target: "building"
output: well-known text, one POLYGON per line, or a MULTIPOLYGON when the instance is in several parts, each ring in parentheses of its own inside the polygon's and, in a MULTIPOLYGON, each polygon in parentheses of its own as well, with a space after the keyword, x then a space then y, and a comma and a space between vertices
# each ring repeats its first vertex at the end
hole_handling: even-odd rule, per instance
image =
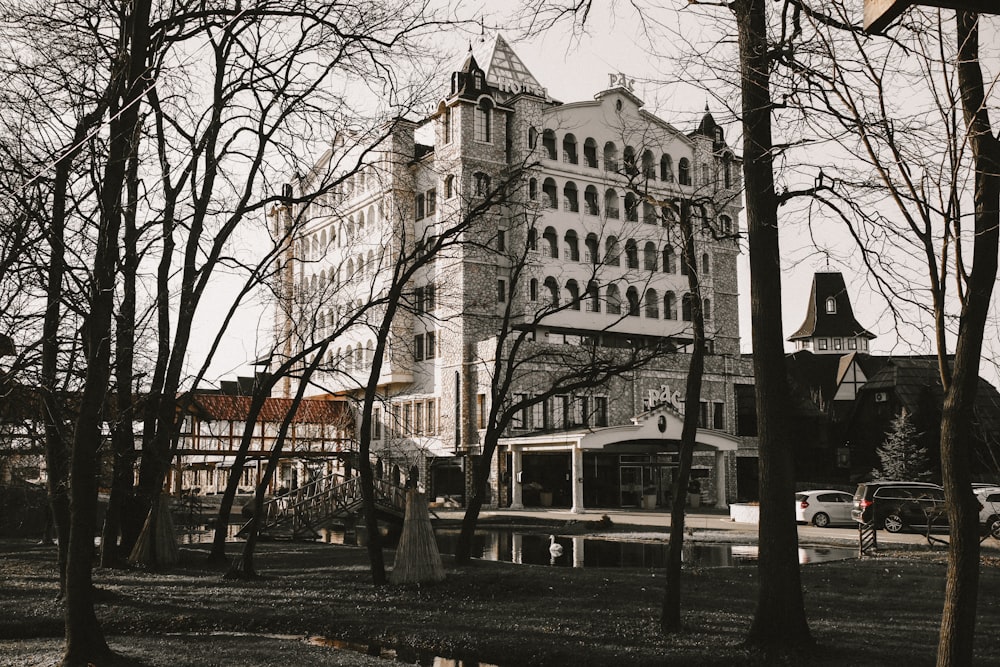
POLYGON ((379 344, 378 328, 396 269, 447 237, 460 220, 474 218, 459 240, 441 248, 408 279, 402 305, 385 336, 385 355, 378 381, 380 400, 374 411, 373 451, 405 469, 415 466, 431 497, 463 499, 475 466, 490 465, 490 505, 532 504, 571 507, 665 506, 673 490, 693 309, 676 217, 694 212, 696 260, 708 341, 695 468, 706 501, 722 506, 736 497, 740 464, 756 471, 756 438, 738 436, 737 392, 752 386, 750 362, 739 357, 736 263, 741 180, 738 161, 708 109, 697 127, 686 133, 645 110, 626 75, 610 74, 609 87, 585 102, 556 102, 499 35, 478 58, 470 51, 434 111, 419 122, 399 121, 376 147, 358 158, 363 167, 344 181, 336 171, 361 151, 339 136, 310 172, 292 182, 288 195, 308 203, 273 210, 277 230, 303 219, 283 275, 284 297, 276 325, 289 353, 335 335, 318 384, 339 397, 359 396, 379 344), (507 398, 536 395, 567 350, 589 346, 660 346, 671 351, 645 367, 586 390, 555 395, 514 416, 494 460, 480 461, 481 433, 490 408, 492 362, 507 352, 497 331, 510 326, 530 335, 531 370, 518 377, 507 398))

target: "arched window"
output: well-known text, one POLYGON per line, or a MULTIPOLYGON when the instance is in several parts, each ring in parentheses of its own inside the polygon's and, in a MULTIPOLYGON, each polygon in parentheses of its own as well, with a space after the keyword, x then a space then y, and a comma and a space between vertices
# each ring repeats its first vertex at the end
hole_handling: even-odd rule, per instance
POLYGON ((589 233, 585 240, 585 245, 586 249, 585 254, 585 261, 592 264, 598 264, 600 256, 598 236, 594 233, 589 233))
POLYGON ((536 303, 538 295, 538 283, 537 279, 533 278, 529 282, 529 300, 536 303))
POLYGON ((476 196, 487 196, 490 191, 490 177, 486 174, 482 172, 477 172, 472 176, 474 177, 475 191, 476 196))
POLYGON ((673 206, 664 206, 660 208, 662 219, 662 227, 669 227, 677 222, 677 216, 673 206))
POLYGON ((572 212, 579 212, 579 203, 577 186, 574 182, 568 181, 565 185, 563 190, 564 204, 564 210, 572 212))
POLYGON ((586 302, 586 310, 589 312, 600 312, 600 295, 598 286, 595 281, 589 281, 587 289, 586 302))
POLYGON ((609 265, 616 266, 620 266, 620 249, 617 238, 613 236, 609 236, 605 242, 605 263, 609 265))
POLYGON ((355 368, 360 369, 364 368, 364 350, 360 342, 356 346, 354 353, 354 362, 355 368))
POLYGON ((616 315, 621 313, 621 300, 619 288, 613 284, 609 284, 606 290, 607 313, 616 315))
POLYGON ((693 317, 692 312, 693 296, 689 293, 685 293, 682 298, 682 319, 685 321, 692 321, 693 317))
POLYGON ((595 216, 599 215, 598 191, 594 185, 588 185, 585 190, 585 194, 584 199, 585 205, 584 209, 586 214, 595 216))
POLYGON ((662 265, 663 272, 668 273, 676 273, 676 257, 674 248, 669 245, 663 249, 662 254, 663 254, 662 265))
POLYGON ((578 238, 577 233, 572 229, 567 231, 564 238, 567 250, 567 258, 572 261, 580 261, 578 238))
POLYGON ((610 141, 605 144, 603 151, 604 169, 609 172, 616 172, 618 169, 618 151, 616 145, 610 141))
POLYGON ((638 317, 640 314, 640 303, 638 291, 635 287, 630 286, 626 292, 626 296, 628 304, 628 316, 638 317))
POLYGON ((638 221, 638 202, 634 194, 630 192, 625 195, 625 204, 626 214, 625 219, 628 221, 638 221))
POLYGON ((369 272, 374 275, 376 267, 375 266, 375 258, 374 251, 369 250, 367 254, 366 263, 366 267, 369 272))
POLYGON ((444 195, 446 199, 449 199, 456 195, 455 186, 455 176, 450 174, 445 177, 444 182, 444 195))
POLYGON ((635 240, 629 239, 626 243, 625 248, 627 268, 632 269, 639 269, 638 250, 635 240))
POLYGON ((545 278, 544 285, 548 293, 549 301, 549 305, 554 308, 559 307, 559 287, 557 281, 552 276, 545 278))
POLYGON ((826 313, 831 314, 836 314, 837 310, 835 297, 827 297, 825 301, 825 307, 826 313))
POLYGON ((654 205, 646 201, 642 201, 643 217, 643 222, 649 224, 657 224, 657 218, 654 205))
POLYGON ((702 258, 702 277, 706 277, 711 275, 710 257, 708 253, 703 253, 702 258))
POLYGON ((651 289, 646 290, 645 299, 645 317, 655 319, 659 318, 659 297, 655 289, 651 289))
POLYGON ((668 154, 663 154, 660 160, 660 180, 670 183, 674 181, 673 165, 671 156, 668 154))
POLYGON ((543 184, 543 193, 545 197, 545 201, 548 208, 553 209, 558 209, 558 193, 555 181, 551 178, 546 178, 543 184))
POLYGON ((579 158, 577 151, 577 142, 575 136, 571 133, 567 133, 564 137, 562 142, 563 148, 563 161, 572 164, 578 164, 579 158))
POLYGON ((365 215, 364 211, 359 211, 357 219, 357 230, 359 234, 363 231, 365 224, 365 215))
POLYGON ((702 309, 703 317, 706 321, 712 319, 711 301, 708 297, 703 300, 703 307, 702 309))
POLYGON ((533 149, 537 146, 538 134, 536 128, 532 126, 533 127, 529 127, 528 134, 528 148, 533 149))
POLYGON ((538 180, 532 177, 529 181, 529 186, 528 190, 529 198, 532 202, 533 201, 537 200, 538 192, 538 180))
POLYGON ((610 219, 618 219, 620 214, 619 203, 619 197, 617 193, 614 189, 607 189, 605 193, 604 203, 605 207, 605 215, 610 219))
POLYGON ((452 111, 450 108, 446 108, 442 117, 444 137, 444 143, 446 144, 452 142, 452 111))
POLYGON ((642 159, 642 174, 645 179, 655 180, 656 174, 655 160, 652 151, 647 149, 643 152, 642 159))
POLYGON ((483 99, 479 105, 475 108, 475 141, 482 143, 492 143, 492 103, 487 99, 483 99))
POLYGON ((690 166, 689 160, 685 157, 680 159, 678 165, 678 182, 682 185, 691 185, 690 166))
POLYGON ((733 227, 732 220, 728 215, 723 215, 719 217, 719 225, 721 233, 728 236, 733 234, 733 227))
POLYGON ((550 129, 543 130, 543 148, 548 159, 555 160, 557 159, 556 143, 556 136, 554 131, 550 129))
POLYGON ((537 232, 536 228, 532 227, 528 229, 527 240, 527 244, 528 250, 534 251, 537 250, 537 232))
POLYGON ((676 303, 676 298, 674 292, 669 291, 665 293, 664 302, 664 319, 677 320, 676 303))
POLYGON ((652 242, 647 242, 644 247, 644 269, 650 271, 656 271, 658 263, 657 258, 658 253, 655 244, 652 242))
POLYGON ((639 170, 636 163, 636 158, 635 149, 631 146, 626 146, 624 150, 623 157, 625 172, 628 176, 634 176, 638 174, 639 170))
POLYGON ((570 308, 579 311, 580 309, 580 296, 578 284, 576 280, 570 279, 566 285, 570 308))
POLYGON ((588 137, 584 143, 584 162, 587 167, 598 168, 597 143, 593 138, 588 137))
POLYGON ((732 155, 728 154, 723 155, 722 162, 724 188, 728 188, 732 187, 732 155))
POLYGON ((711 183, 710 170, 709 166, 706 164, 702 164, 702 169, 701 167, 702 174, 701 185, 708 185, 711 183))
POLYGON ((558 243, 558 238, 554 228, 550 226, 543 231, 543 239, 545 242, 548 256, 552 258, 559 258, 558 243))
POLYGON ((374 355, 374 344, 372 340, 368 340, 366 344, 365 353, 365 363, 370 366, 372 364, 374 355))
POLYGON ((348 259, 346 265, 346 276, 351 277, 355 275, 353 259, 348 259))
POLYGON ((328 240, 327 231, 328 230, 324 229, 321 234, 320 241, 321 248, 324 255, 328 247, 328 240))

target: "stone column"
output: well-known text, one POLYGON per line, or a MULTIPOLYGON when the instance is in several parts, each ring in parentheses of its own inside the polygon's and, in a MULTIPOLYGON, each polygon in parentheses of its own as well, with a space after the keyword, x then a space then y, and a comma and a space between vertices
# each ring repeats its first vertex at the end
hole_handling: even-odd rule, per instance
POLYGON ((724 451, 719 450, 715 452, 716 495, 715 508, 725 509, 728 507, 727 496, 726 456, 724 451))
POLYGON ((571 512, 576 513, 584 513, 583 485, 584 472, 583 463, 583 451, 578 445, 574 445, 571 452, 571 473, 572 495, 572 505, 571 512))
POLYGON ((522 451, 520 446, 515 445, 511 447, 511 468, 510 473, 512 477, 512 496, 511 509, 523 509, 522 488, 521 482, 522 462, 522 451))

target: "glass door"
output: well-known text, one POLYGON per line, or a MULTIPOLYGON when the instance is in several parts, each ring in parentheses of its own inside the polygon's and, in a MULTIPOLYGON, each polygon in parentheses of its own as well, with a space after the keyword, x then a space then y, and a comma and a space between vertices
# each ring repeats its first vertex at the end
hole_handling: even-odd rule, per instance
POLYGON ((638 465, 620 465, 620 496, 621 506, 626 507, 638 507, 641 505, 643 488, 642 483, 643 471, 643 467, 638 465))

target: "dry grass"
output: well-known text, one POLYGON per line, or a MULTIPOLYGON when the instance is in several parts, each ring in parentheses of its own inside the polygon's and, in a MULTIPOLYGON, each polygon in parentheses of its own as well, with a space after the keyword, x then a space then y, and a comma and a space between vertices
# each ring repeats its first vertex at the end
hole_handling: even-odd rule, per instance
MULTIPOLYGON (((396 649, 410 664, 434 655, 501 665, 702 665, 803 664, 816 665, 933 665, 945 570, 944 550, 893 552, 868 560, 806 565, 802 571, 810 624, 817 647, 793 656, 753 656, 740 645, 755 609, 756 571, 752 568, 686 569, 684 582, 687 632, 666 638, 657 629, 664 580, 657 572, 611 569, 576 569, 483 562, 458 570, 446 558, 447 580, 436 585, 372 587, 363 550, 355 547, 271 542, 260 544, 258 566, 264 577, 252 582, 228 581, 204 564, 208 548, 194 545, 181 548, 181 564, 167 572, 97 570, 98 613, 112 648, 128 656, 127 665, 366 665, 363 655, 307 644, 305 637, 318 636, 379 644, 396 649)), ((22 541, 0 542, 0 594, 5 612, 0 619, 0 664, 49 665, 58 659, 62 627, 61 606, 55 601, 54 550, 22 541)), ((1000 665, 1000 562, 987 557, 982 568, 976 650, 978 665, 1000 665)))

